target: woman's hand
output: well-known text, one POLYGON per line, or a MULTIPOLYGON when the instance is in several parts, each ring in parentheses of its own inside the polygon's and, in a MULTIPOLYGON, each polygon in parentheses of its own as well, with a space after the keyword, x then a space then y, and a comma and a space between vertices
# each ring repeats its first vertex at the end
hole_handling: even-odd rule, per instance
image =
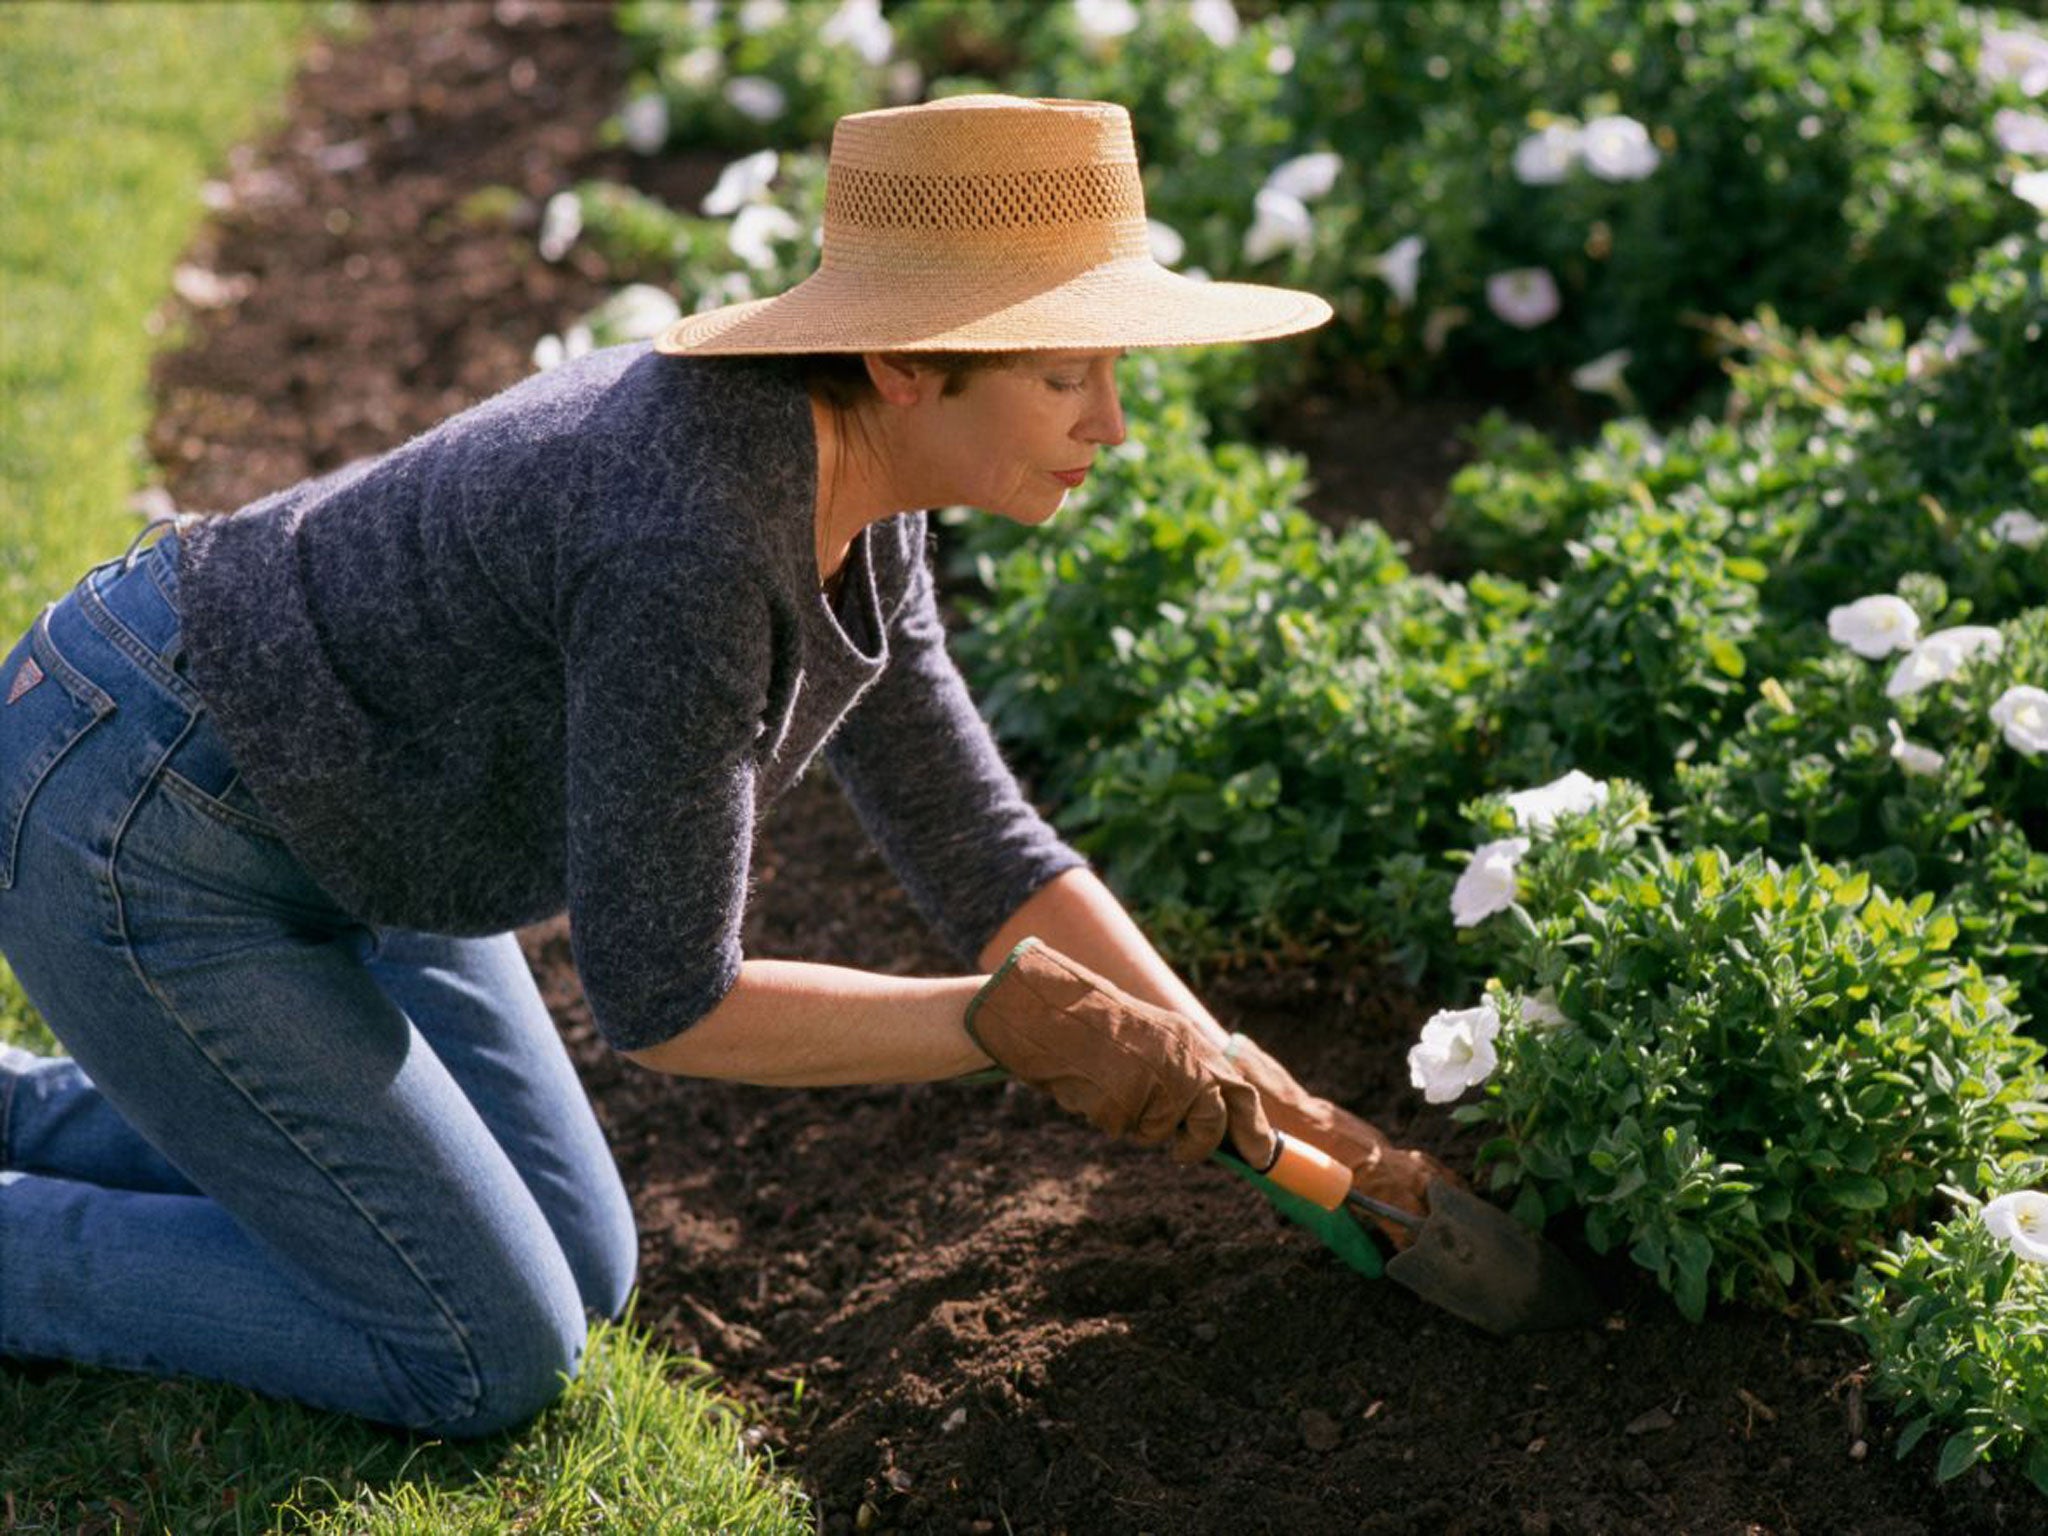
MULTIPOLYGON (((1421 1215, 1427 1212, 1426 1187, 1436 1177, 1456 1186, 1464 1182, 1427 1154, 1394 1146, 1380 1130, 1351 1113, 1306 1091, 1283 1067, 1246 1036, 1233 1034, 1227 1056, 1239 1073, 1255 1087, 1271 1127, 1321 1148, 1351 1168, 1353 1190, 1421 1215)), ((1397 1248, 1408 1246, 1414 1233, 1389 1220, 1377 1223, 1397 1248)))
POLYGON ((1269 1166, 1276 1146, 1257 1092, 1196 1023, 1177 1013, 1145 1002, 1035 939, 1025 939, 966 1010, 966 1030, 983 1051, 1017 1078, 1051 1094, 1057 1102, 1103 1130, 1151 1145, 1168 1144, 1175 1160, 1191 1164, 1208 1156, 1228 1136, 1236 1151, 1255 1169, 1269 1166))

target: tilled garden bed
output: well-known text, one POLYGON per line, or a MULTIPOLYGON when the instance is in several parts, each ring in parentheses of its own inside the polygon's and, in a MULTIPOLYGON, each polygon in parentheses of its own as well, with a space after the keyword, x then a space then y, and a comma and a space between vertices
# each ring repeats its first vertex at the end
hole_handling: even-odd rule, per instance
MULTIPOLYGON (((952 1086, 791 1093, 666 1080, 624 1064, 594 1040, 559 923, 522 936, 626 1170, 644 1234, 640 1322, 709 1363, 764 1419, 763 1436, 815 1496, 824 1530, 1044 1532, 1957 1532, 2037 1529, 2039 1499, 2015 1478, 1978 1472, 1937 1490, 1926 1454, 1895 1464, 1881 1413, 1862 1403, 1857 1346, 1842 1334, 1792 1318, 1735 1314, 1690 1327, 1623 1261, 1594 1266, 1610 1307, 1604 1327, 1579 1334, 1495 1342, 1341 1266, 1227 1175, 1112 1143, 1019 1089, 952 1086)), ((533 342, 579 317, 608 292, 602 267, 579 253, 554 266, 532 253, 538 203, 580 177, 609 174, 693 203, 726 157, 682 152, 645 162, 599 144, 622 81, 609 18, 601 8, 503 0, 498 5, 377 9, 366 36, 320 47, 300 77, 284 129, 243 155, 211 195, 216 216, 190 257, 184 338, 160 363, 153 452, 180 507, 218 510, 397 442, 526 373, 533 342)), ((1316 1088, 1468 1169, 1473 1143, 1407 1085, 1404 1054, 1428 1005, 1361 962, 1349 971, 1284 968, 1213 980, 1202 989, 1220 1018, 1262 1039, 1316 1088)), ((748 951, 917 974, 958 971, 913 913, 821 770, 773 810, 757 846, 748 951)), ((1338 452, 1465 414, 1422 407, 1316 431, 1325 499, 1379 471, 1419 530, 1427 526, 1428 482, 1456 458, 1435 430, 1384 469, 1338 452)))

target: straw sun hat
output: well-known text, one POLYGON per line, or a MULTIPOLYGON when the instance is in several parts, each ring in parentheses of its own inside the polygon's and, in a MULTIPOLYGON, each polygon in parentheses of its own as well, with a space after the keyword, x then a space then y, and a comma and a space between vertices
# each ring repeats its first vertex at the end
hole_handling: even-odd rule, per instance
POLYGON ((1310 293, 1262 285, 1200 281, 1174 273, 1152 259, 1134 140, 1127 111, 1115 104, 983 95, 848 115, 836 124, 828 166, 821 267, 780 296, 716 309, 675 322, 656 343, 662 353, 701 355, 884 351, 965 351, 1163 347, 1270 339, 1310 329, 1331 318, 1330 305, 1310 293))

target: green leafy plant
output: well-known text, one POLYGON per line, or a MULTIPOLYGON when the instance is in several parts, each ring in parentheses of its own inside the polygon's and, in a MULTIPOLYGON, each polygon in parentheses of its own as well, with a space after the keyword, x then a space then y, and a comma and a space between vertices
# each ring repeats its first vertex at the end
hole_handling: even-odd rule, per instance
POLYGON ((1517 1191, 1517 1208, 1531 1220, 1576 1210, 1596 1250, 1626 1249, 1696 1319, 1711 1300, 1827 1308, 1865 1245, 1919 1216, 1939 1186, 1968 1174, 1983 1157, 2040 1139, 2043 1047, 2020 1033, 2009 984, 1955 952, 1960 925, 1929 896, 1895 897, 1861 874, 1809 858, 1792 865, 1705 848, 1673 853, 1657 844, 1623 851, 1641 803, 1623 795, 1536 838, 1518 874, 1519 903, 1473 930, 1498 975, 1500 1069, 1460 1119, 1501 1128, 1480 1155, 1495 1188, 1517 1191), (1554 1022, 1525 1021, 1526 997, 1554 1003, 1554 1022))
MULTIPOLYGON (((2048 1495, 2048 1266, 1988 1229, 1978 1197, 1957 1188, 1954 1213, 1927 1232, 1902 1232, 1860 1272, 1846 1325, 1868 1345, 1873 1361, 1871 1393, 1896 1404, 1901 1420, 1895 1451, 1904 1458, 1931 1433, 1942 1433, 1936 1476, 1945 1482, 1982 1461, 2015 1459, 2038 1490, 2048 1495)), ((1996 1194, 2039 1189, 2048 1181, 2048 1158, 2037 1154, 1982 1168, 1970 1187, 1996 1194)))
MULTIPOLYGON (((2002 650, 1969 664, 1956 680, 1893 699, 1885 689, 1905 655, 1870 660, 1839 647, 1799 663, 1783 680, 1772 679, 1710 761, 1677 765, 1672 824, 1686 843, 1755 848, 1786 861, 1806 851, 1862 869, 1890 889, 1924 891, 1944 900, 1958 920, 1970 955, 2008 974, 2032 1018, 2048 1018, 2048 755, 2014 749, 1991 718, 1992 705, 2009 688, 2048 675, 2048 610, 2037 607, 2001 626, 2002 650)), ((1923 576, 1900 583, 1934 630, 1968 611, 1946 603, 1942 583, 1923 576)))

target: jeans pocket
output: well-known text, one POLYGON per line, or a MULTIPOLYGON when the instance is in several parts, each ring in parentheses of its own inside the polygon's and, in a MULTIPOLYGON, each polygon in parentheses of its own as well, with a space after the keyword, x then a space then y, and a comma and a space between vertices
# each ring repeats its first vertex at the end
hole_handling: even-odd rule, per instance
POLYGON ((19 836, 30 805, 54 768, 94 725, 114 711, 114 701, 60 655, 47 635, 48 612, 40 617, 0 667, 0 771, 0 890, 12 888, 19 836))

